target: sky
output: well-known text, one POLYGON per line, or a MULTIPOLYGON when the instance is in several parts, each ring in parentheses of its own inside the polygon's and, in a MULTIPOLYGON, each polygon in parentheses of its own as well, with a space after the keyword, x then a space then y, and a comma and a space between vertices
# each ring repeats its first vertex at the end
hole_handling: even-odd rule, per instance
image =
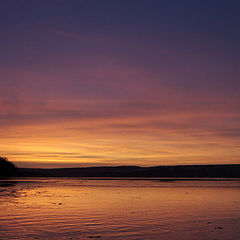
POLYGON ((142 166, 204 164, 240 164, 240 13, 240 2, 236 0, 70 0, 2 0, 0 6, 0 155, 7 157, 19 167, 40 167, 44 168, 63 167, 137 165, 142 166))

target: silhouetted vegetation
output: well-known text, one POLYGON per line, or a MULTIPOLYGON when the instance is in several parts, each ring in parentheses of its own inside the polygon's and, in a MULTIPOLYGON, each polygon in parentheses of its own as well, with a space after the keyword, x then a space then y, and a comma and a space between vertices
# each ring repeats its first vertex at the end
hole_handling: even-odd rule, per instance
POLYGON ((9 161, 6 157, 1 157, 0 155, 0 177, 5 177, 12 176, 16 175, 17 171, 17 169, 13 163, 9 161))

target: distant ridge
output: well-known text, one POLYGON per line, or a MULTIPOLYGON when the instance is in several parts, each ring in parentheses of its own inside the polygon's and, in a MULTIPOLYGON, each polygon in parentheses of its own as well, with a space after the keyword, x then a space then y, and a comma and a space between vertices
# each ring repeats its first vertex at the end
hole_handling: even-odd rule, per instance
POLYGON ((188 165, 166 166, 145 167, 133 166, 127 166, 105 167, 95 167, 73 168, 59 168, 51 169, 29 168, 18 168, 18 176, 31 177, 167 177, 176 178, 180 177, 189 178, 240 178, 240 164, 226 164, 224 165, 188 165))

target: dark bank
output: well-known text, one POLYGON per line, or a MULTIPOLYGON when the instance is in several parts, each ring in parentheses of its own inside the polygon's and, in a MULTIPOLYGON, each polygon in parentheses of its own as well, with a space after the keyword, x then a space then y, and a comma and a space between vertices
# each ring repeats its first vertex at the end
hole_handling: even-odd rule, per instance
POLYGON ((234 164, 232 165, 190 165, 168 166, 145 167, 133 166, 128 166, 106 167, 96 167, 74 168, 65 168, 47 169, 25 168, 18 168, 18 176, 31 177, 167 177, 176 178, 180 177, 191 178, 240 178, 240 164, 234 164))
POLYGON ((136 166, 126 166, 104 167, 95 167, 73 168, 59 168, 51 169, 29 168, 18 168, 11 162, 5 157, 0 157, 0 177, 9 177, 13 176, 26 177, 167 177, 176 178, 180 177, 191 178, 240 178, 240 164, 218 165, 190 165, 168 166, 142 167, 136 166))

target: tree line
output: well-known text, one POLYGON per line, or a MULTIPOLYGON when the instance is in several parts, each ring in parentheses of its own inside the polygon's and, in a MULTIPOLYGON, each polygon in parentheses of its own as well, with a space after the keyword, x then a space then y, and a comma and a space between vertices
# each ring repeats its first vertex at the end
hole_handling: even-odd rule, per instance
POLYGON ((13 163, 8 160, 8 158, 0 156, 0 177, 14 176, 17 172, 17 168, 16 167, 13 163))

